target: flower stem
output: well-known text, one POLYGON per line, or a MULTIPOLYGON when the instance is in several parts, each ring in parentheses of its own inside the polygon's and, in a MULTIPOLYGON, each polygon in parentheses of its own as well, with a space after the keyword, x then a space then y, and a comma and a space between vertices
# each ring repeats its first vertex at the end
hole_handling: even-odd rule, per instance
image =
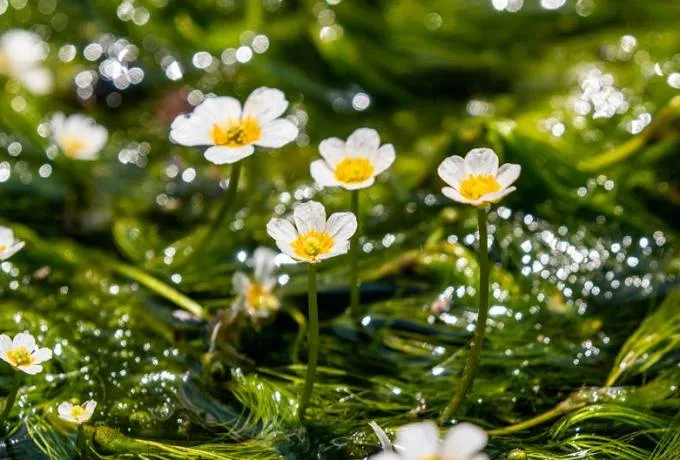
POLYGON ((198 240, 194 246, 194 250, 187 255, 182 259, 176 261, 175 267, 183 266, 187 262, 201 253, 207 248, 214 237, 222 227, 223 222, 230 212, 235 200, 237 191, 241 168, 241 163, 237 162, 232 165, 230 173, 230 177, 228 187, 217 214, 206 231, 198 240))
MULTIPOLYGON (((350 310, 353 321, 354 320, 358 325, 361 314, 360 297, 360 285, 358 265, 359 251, 359 230, 358 227, 350 247, 350 310)), ((357 222, 359 222, 359 190, 353 190, 351 193, 351 211, 357 218, 357 222)))
POLYGON ((4 429, 4 424, 8 417, 15 402, 20 388, 21 380, 21 376, 18 370, 14 372, 12 387, 5 401, 5 405, 3 411, 0 415, 0 431, 4 429))
POLYGON ((476 329, 472 339, 471 348, 464 369, 462 378, 459 387, 446 408, 441 415, 440 420, 440 424, 445 424, 457 410, 463 401, 467 392, 473 381, 475 373, 480 357, 486 329, 486 323, 488 314, 489 298, 489 273, 487 216, 486 209, 481 207, 477 209, 479 233, 479 265, 480 269, 479 282, 479 306, 476 329))
POLYGON ((309 264, 308 271, 308 300, 309 314, 308 337, 308 346, 309 352, 305 381, 298 409, 298 414, 299 418, 303 418, 311 395, 314 383, 318 358, 319 346, 319 324, 317 302, 317 288, 316 269, 313 264, 309 264))

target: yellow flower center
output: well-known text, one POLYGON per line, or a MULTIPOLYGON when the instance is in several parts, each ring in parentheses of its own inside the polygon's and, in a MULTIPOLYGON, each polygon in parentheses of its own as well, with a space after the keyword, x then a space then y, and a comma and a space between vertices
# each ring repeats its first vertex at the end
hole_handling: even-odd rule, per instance
POLYGON ((86 411, 84 407, 77 405, 71 409, 71 415, 73 419, 78 420, 82 417, 86 415, 86 411))
POLYGON ((247 117, 238 120, 230 118, 224 124, 213 124, 211 132, 211 138, 216 145, 231 147, 238 147, 250 144, 260 139, 262 132, 261 126, 255 118, 251 117, 247 117))
POLYGON ((316 262, 319 255, 328 253, 332 248, 334 243, 333 238, 328 232, 320 232, 315 230, 311 230, 305 234, 299 235, 297 239, 291 244, 296 254, 301 258, 311 262, 316 262))
POLYGON ((467 178, 460 182, 459 189, 460 194, 467 199, 472 200, 477 200, 486 194, 496 192, 500 190, 501 186, 493 175, 469 175, 467 178))
POLYGON ((366 158, 354 158, 346 157, 336 165, 335 172, 335 176, 338 181, 345 183, 360 183, 370 178, 374 172, 374 168, 371 162, 366 158))
POLYGON ((418 460, 440 460, 440 457, 437 455, 427 455, 422 457, 418 460))
POLYGON ((87 144, 81 137, 67 135, 60 138, 60 142, 61 148, 65 155, 71 157, 75 157, 87 144))
POLYGON ((32 355, 31 351, 27 347, 20 346, 7 351, 7 357, 10 364, 15 367, 28 366, 32 365, 35 361, 35 359, 32 355))
POLYGON ((4 74, 8 72, 9 68, 9 60, 5 54, 1 52, 0 53, 0 73, 4 74))
POLYGON ((0 244, 0 253, 5 251, 7 248, 8 247, 4 247, 6 246, 0 244))
POLYGON ((261 284, 262 283, 253 282, 248 287, 245 294, 248 305, 260 309, 266 309, 268 310, 277 308, 279 303, 277 298, 271 294, 271 290, 267 287, 261 284))

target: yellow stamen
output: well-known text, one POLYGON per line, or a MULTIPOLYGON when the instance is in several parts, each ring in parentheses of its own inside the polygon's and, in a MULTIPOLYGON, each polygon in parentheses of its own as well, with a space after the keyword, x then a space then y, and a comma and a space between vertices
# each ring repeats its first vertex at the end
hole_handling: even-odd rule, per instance
POLYGON ((8 248, 4 246, 5 245, 0 245, 0 253, 5 251, 8 248))
POLYGON ((335 176, 338 181, 345 183, 360 183, 370 178, 374 172, 374 168, 371 162, 366 158, 354 158, 346 157, 338 163, 335 169, 335 176))
POLYGON ((254 117, 247 117, 242 119, 235 119, 231 118, 222 124, 213 124, 211 132, 211 137, 215 145, 231 147, 238 147, 250 144, 260 139, 262 132, 259 122, 254 117))
POLYGON ((489 193, 493 193, 498 191, 502 188, 500 184, 493 175, 469 175, 467 178, 460 182, 458 190, 463 197, 470 200, 477 200, 481 197, 489 193))
POLYGON ((7 357, 10 364, 15 367, 28 366, 32 365, 35 361, 35 357, 34 357, 29 349, 23 346, 19 346, 7 352, 7 357))
POLYGON ((62 150, 65 155, 71 157, 75 157, 81 150, 87 146, 87 144, 82 138, 75 136, 66 135, 61 138, 59 142, 62 150))
POLYGON ((253 282, 248 287, 245 294, 246 300, 249 306, 259 309, 273 310, 279 307, 278 299, 271 293, 271 289, 261 284, 262 283, 253 282))
POLYGON ((441 458, 437 455, 427 455, 422 457, 418 460, 438 460, 441 458))
POLYGON ((71 410, 71 414, 72 418, 76 420, 80 420, 80 418, 86 415, 86 410, 83 406, 75 405, 71 410))
POLYGON ((9 68, 9 60, 5 54, 1 52, 0 53, 0 73, 4 74, 8 72, 9 68))
POLYGON ((328 232, 320 232, 315 230, 311 230, 305 234, 299 235, 297 239, 291 244, 296 254, 301 258, 313 263, 318 261, 318 256, 328 253, 332 248, 334 243, 333 238, 328 232))

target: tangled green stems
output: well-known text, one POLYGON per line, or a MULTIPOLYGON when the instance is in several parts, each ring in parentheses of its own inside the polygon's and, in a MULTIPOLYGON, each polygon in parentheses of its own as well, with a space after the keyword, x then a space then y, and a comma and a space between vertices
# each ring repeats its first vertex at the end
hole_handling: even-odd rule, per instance
POLYGON ((13 378, 12 386, 8 395, 6 399, 4 408, 0 416, 0 433, 1 435, 4 425, 4 424, 7 419, 16 400, 21 384, 21 374, 15 370, 13 378))
MULTIPOLYGON (((361 315, 360 296, 360 285, 358 265, 359 251, 359 230, 358 227, 350 247, 350 310, 353 321, 358 324, 361 315)), ((359 190, 353 190, 351 193, 351 211, 357 218, 357 224, 359 221, 359 190)))
POLYGON ((308 338, 308 347, 309 351, 307 368, 304 385, 298 408, 298 417, 303 419, 312 392, 316 373, 316 368, 318 360, 319 346, 319 325, 317 299, 317 287, 316 270, 315 265, 310 263, 308 266, 308 299, 309 315, 308 338))
POLYGON ((487 213, 485 208, 479 207, 477 211, 479 234, 479 265, 480 269, 479 284, 479 306, 476 329, 472 340, 470 352, 466 361, 461 381, 459 387, 446 408, 442 413, 440 419, 440 424, 446 424, 462 403, 473 381, 476 369, 478 365, 480 357, 486 329, 486 323, 488 315, 489 299, 489 276, 488 243, 487 213))

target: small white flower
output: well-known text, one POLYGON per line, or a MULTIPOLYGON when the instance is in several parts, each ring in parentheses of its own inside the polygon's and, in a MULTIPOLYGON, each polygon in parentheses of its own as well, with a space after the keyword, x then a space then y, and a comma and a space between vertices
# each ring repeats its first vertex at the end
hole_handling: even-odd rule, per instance
POLYGON ((7 75, 17 80, 32 93, 40 95, 47 94, 52 90, 53 84, 52 74, 45 68, 41 64, 44 59, 44 45, 42 39, 35 33, 19 29, 13 29, 4 33, 0 38, 0 73, 7 75))
POLYGON ((260 247, 255 250, 253 255, 254 265, 254 272, 252 278, 240 271, 236 272, 233 277, 233 284, 237 297, 234 303, 234 308, 238 310, 244 310, 251 316, 255 318, 266 318, 273 312, 279 309, 280 305, 279 298, 272 293, 277 283, 277 279, 275 275, 277 266, 275 260, 277 252, 265 247, 260 247))
POLYGON ((354 131, 345 142, 337 138, 329 138, 320 143, 319 150, 323 159, 312 162, 310 169, 311 175, 318 184, 324 187, 339 186, 348 190, 367 188, 373 184, 376 176, 389 168, 395 160, 395 150, 392 144, 387 144, 380 146, 380 138, 376 130, 366 128, 361 128, 354 131))
POLYGON ((8 336, 4 334, 0 335, 0 358, 15 368, 20 370, 30 375, 34 375, 40 373, 43 369, 42 363, 52 358, 52 351, 48 348, 38 348, 35 339, 31 334, 25 333, 20 333, 15 336, 13 340, 8 336))
POLYGON ((475 425, 467 423, 461 423, 455 426, 448 431, 443 441, 439 440, 439 430, 435 423, 429 421, 402 426, 398 431, 394 445, 397 452, 385 451, 370 458, 374 460, 488 460, 488 456, 481 452, 487 444, 487 435, 485 431, 475 425))
POLYGON ((66 117, 61 113, 56 113, 51 120, 51 132, 53 141, 67 157, 80 160, 97 160, 99 153, 106 143, 108 138, 108 133, 107 129, 97 123, 92 119, 83 115, 76 114, 66 117))
POLYGON ((16 240, 13 231, 9 228, 0 226, 0 261, 3 261, 9 258, 23 248, 25 244, 23 241, 16 240))
POLYGON ((279 148, 293 141, 298 135, 298 128, 289 120, 280 117, 288 107, 288 103, 283 92, 277 89, 261 87, 251 93, 242 107, 240 102, 232 97, 209 97, 196 107, 192 113, 178 116, 171 125, 170 139, 177 144, 188 146, 212 146, 205 151, 205 158, 214 164, 232 164, 254 153, 254 146, 273 148, 279 148))
POLYGON ((521 171, 520 165, 514 164, 505 164, 499 167, 499 161, 495 152, 487 147, 470 150, 464 159, 459 156, 452 156, 445 159, 438 168, 438 175, 450 186, 442 188, 442 193, 447 197, 453 200, 479 207, 484 207, 491 203, 495 203, 516 189, 512 184, 518 179, 521 171))
POLYGON ((62 402, 57 409, 59 418, 70 423, 74 423, 79 425, 88 422, 92 417, 98 402, 90 400, 81 405, 75 405, 68 402, 62 402))
POLYGON ((314 263, 339 255, 347 253, 349 246, 349 240, 357 230, 357 221, 355 215, 350 212, 333 213, 326 221, 326 212, 323 204, 313 201, 298 205, 294 210, 293 215, 295 226, 288 220, 279 218, 272 218, 267 225, 267 232, 275 241, 281 251, 296 260, 305 262, 314 263))

